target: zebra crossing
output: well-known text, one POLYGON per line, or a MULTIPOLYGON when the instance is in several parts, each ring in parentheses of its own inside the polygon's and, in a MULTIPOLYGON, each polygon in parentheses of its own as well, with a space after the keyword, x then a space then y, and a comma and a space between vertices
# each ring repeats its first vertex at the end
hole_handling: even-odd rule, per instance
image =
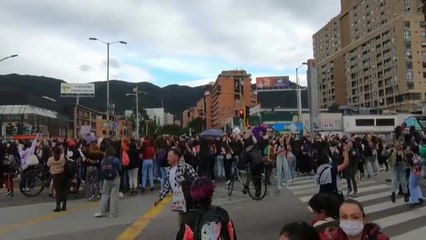
MULTIPOLYGON (((390 199, 390 186, 386 183, 378 178, 372 178, 358 182, 358 196, 353 198, 363 204, 367 217, 368 221, 376 223, 381 227, 381 231, 385 233, 395 240, 406 240, 425 239, 426 231, 426 207, 421 207, 411 208, 408 204, 404 203, 403 197, 399 197, 395 203, 392 203, 390 199)), ((290 191, 299 198, 302 203, 306 204, 307 208, 311 211, 308 205, 309 201, 314 194, 318 193, 319 186, 316 184, 313 176, 304 176, 302 177, 297 177, 294 182, 286 187, 290 191)), ((346 179, 339 179, 338 184, 339 188, 344 194, 347 193, 346 179)))

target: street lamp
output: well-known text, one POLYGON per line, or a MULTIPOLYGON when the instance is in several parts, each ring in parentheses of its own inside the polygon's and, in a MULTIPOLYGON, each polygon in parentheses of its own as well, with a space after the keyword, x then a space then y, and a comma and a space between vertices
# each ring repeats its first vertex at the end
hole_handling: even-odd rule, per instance
POLYGON ((0 62, 1 62, 7 59, 17 57, 19 56, 17 54, 13 54, 13 55, 8 56, 1 59, 0 58, 0 62))
POLYGON ((126 93, 126 96, 135 96, 136 100, 136 138, 139 139, 139 112, 138 101, 139 103, 138 97, 139 93, 144 93, 142 94, 147 95, 147 92, 143 91, 138 91, 138 87, 137 86, 133 89, 133 93, 126 93))
POLYGON ((106 113, 107 123, 107 136, 109 136, 110 118, 109 120, 110 104, 110 100, 109 81, 109 49, 110 45, 118 43, 126 45, 128 43, 124 41, 121 41, 107 42, 100 39, 91 37, 89 40, 102 42, 103 44, 107 45, 107 109, 106 113))
POLYGON ((298 69, 308 64, 305 62, 303 62, 300 66, 296 68, 296 74, 297 92, 297 98, 298 116, 298 121, 301 122, 302 111, 302 107, 301 92, 300 83, 298 75, 298 69))

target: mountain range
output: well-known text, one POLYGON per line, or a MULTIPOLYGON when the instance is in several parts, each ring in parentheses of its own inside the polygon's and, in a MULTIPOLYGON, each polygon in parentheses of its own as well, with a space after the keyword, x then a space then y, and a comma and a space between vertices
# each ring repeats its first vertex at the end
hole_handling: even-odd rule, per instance
MULTIPOLYGON (((139 105, 145 108, 158 108, 164 106, 165 111, 179 116, 186 109, 194 105, 204 95, 205 86, 193 87, 175 85, 171 85, 164 87, 159 87, 148 82, 133 83, 117 80, 110 80, 110 100, 111 104, 115 104, 115 112, 119 114, 123 114, 125 110, 130 110, 135 108, 135 98, 131 96, 126 97, 126 93, 132 93, 133 88, 137 86, 139 91, 143 91, 147 93, 146 95, 142 94, 139 95, 139 105)), ((68 105, 75 104, 76 98, 64 98, 60 96, 60 84, 66 81, 52 78, 36 76, 11 74, 9 75, 0 75, 0 91, 15 91, 40 96, 45 96, 56 100, 61 105, 68 105)), ((106 105, 106 93, 107 85, 105 81, 103 82, 94 82, 95 86, 95 97, 80 98, 80 104, 94 109, 100 111, 105 111, 106 105)))
MULTIPOLYGON (((115 112, 118 114, 123 114, 125 110, 130 110, 135 108, 135 98, 131 96, 126 97, 126 93, 131 93, 136 85, 139 91, 144 91, 148 94, 140 94, 139 99, 139 104, 144 108, 157 108, 163 106, 166 112, 176 115, 177 119, 181 119, 183 110, 195 105, 198 100, 202 98, 207 86, 192 87, 176 85, 172 85, 160 87, 148 82, 133 83, 117 80, 110 80, 110 102, 115 105, 115 112)), ((60 84, 66 82, 62 80, 40 76, 10 74, 8 75, 0 75, 0 92, 20 92, 40 96, 45 96, 56 100, 59 104, 63 106, 75 104, 75 98, 64 98, 60 96, 60 84)), ((283 108, 297 108, 296 91, 287 91, 285 92, 264 92, 258 93, 259 102, 265 107, 270 108, 278 107, 283 108)), ((106 107, 106 81, 102 82, 94 82, 95 86, 95 97, 89 98, 80 98, 80 104, 102 112, 106 107)), ((302 106, 306 108, 308 104, 307 91, 302 91, 302 106)))

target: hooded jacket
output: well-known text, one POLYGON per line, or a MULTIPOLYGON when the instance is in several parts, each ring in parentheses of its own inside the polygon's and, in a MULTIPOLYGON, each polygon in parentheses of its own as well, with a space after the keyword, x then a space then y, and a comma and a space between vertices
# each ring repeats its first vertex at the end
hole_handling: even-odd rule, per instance
MULTIPOLYGON (((390 238, 386 235, 380 232, 380 227, 376 224, 372 223, 368 223, 366 224, 365 224, 361 239, 362 240, 390 240, 390 238)), ((341 228, 338 228, 330 232, 330 240, 347 240, 348 238, 341 228)))

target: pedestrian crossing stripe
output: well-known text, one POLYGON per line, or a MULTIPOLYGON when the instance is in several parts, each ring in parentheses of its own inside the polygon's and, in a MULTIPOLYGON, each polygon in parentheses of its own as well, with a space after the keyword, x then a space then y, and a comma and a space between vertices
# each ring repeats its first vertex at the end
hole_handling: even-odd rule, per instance
MULTIPOLYGON (((397 240, 425 239, 426 231, 426 222, 423 221, 426 215, 426 207, 417 207, 413 209, 400 198, 394 203, 390 202, 391 188, 389 185, 379 183, 371 179, 364 181, 357 182, 359 197, 352 198, 362 203, 363 207, 368 219, 370 215, 372 222, 377 224, 383 229, 391 232, 390 237, 397 240)), ((303 177, 300 181, 297 177, 292 185, 286 187, 295 195, 302 202, 307 204, 314 194, 318 193, 319 187, 312 178, 303 177)), ((345 193, 348 189, 344 181, 338 181, 339 189, 345 193)), ((307 209, 312 212, 311 208, 307 205, 307 209)))
POLYGON ((426 225, 425 227, 419 228, 417 229, 404 234, 398 235, 397 236, 392 238, 392 240, 400 240, 423 239, 425 238, 426 230, 426 225))
MULTIPOLYGON (((318 192, 318 184, 311 185, 313 186, 305 189, 294 191, 293 192, 294 194, 299 195, 311 194, 312 195, 318 192)), ((360 187, 366 185, 376 184, 375 183, 374 181, 364 181, 366 182, 361 182, 356 186, 360 187)), ((347 191, 347 185, 343 184, 339 184, 339 189, 343 191, 347 191)), ((292 190, 291 186, 288 187, 288 189, 292 190)))
POLYGON ((426 208, 417 208, 419 209, 414 209, 405 211, 402 213, 383 218, 378 219, 373 222, 377 223, 382 228, 384 228, 396 225, 402 218, 403 220, 404 221, 408 221, 425 216, 426 214, 426 208))

